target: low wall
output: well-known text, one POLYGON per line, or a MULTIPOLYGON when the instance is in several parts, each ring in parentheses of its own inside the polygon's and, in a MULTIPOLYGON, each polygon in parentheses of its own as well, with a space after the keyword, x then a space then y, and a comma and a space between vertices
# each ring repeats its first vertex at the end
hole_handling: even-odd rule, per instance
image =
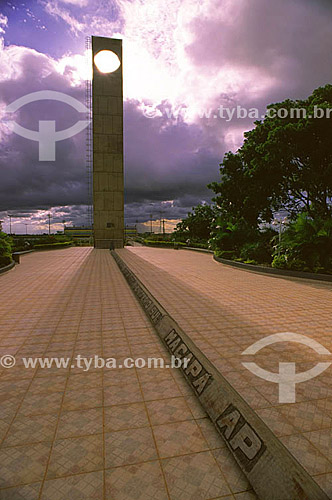
POLYGON ((286 270, 263 266, 244 263, 226 259, 221 258, 214 255, 213 259, 223 264, 242 269, 246 270, 274 275, 288 277, 286 276, 313 280, 322 281, 332 282, 332 275, 319 274, 306 272, 286 270))
POLYGON ((12 269, 15 265, 14 259, 10 264, 4 267, 1 267, 0 270, 0 274, 6 273, 8 271, 12 269))
POLYGON ((181 247, 182 249, 194 251, 205 253, 213 254, 214 253, 213 250, 205 249, 201 248, 189 247, 181 247))

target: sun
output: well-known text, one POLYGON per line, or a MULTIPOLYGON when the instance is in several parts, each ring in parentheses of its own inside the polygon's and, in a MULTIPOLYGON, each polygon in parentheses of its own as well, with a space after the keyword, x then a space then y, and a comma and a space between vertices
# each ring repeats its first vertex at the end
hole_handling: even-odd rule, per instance
POLYGON ((110 50, 102 50, 94 56, 94 62, 98 70, 103 73, 110 73, 116 71, 120 67, 121 63, 118 56, 114 52, 110 50))

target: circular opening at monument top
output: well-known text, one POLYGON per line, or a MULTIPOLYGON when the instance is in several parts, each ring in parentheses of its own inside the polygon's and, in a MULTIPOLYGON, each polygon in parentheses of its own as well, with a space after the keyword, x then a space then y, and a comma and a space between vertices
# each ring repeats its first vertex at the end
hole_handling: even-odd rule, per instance
POLYGON ((110 50, 102 50, 96 54, 94 58, 94 62, 98 70, 103 73, 110 73, 115 71, 119 68, 121 63, 118 56, 114 52, 110 50))

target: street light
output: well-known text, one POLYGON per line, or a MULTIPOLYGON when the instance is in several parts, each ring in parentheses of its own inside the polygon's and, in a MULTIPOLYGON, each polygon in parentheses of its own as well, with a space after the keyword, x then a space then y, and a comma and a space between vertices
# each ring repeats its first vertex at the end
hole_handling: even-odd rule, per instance
POLYGON ((10 222, 10 236, 12 233, 12 226, 11 222, 12 216, 13 215, 9 214, 8 215, 10 222))
MULTIPOLYGON (((164 211, 160 210, 160 234, 162 234, 162 227, 164 227, 164 223, 163 219, 164 211)), ((163 232, 164 234, 164 231, 163 232)))
POLYGON ((26 236, 28 233, 28 229, 27 229, 28 227, 28 223, 24 223, 24 224, 26 227, 26 234, 25 232, 26 236))
POLYGON ((48 233, 50 236, 51 232, 51 221, 50 223, 51 219, 51 214, 47 214, 48 218, 48 224, 49 228, 48 233))
POLYGON ((153 215, 151 212, 150 217, 150 232, 152 236, 153 230, 153 215))

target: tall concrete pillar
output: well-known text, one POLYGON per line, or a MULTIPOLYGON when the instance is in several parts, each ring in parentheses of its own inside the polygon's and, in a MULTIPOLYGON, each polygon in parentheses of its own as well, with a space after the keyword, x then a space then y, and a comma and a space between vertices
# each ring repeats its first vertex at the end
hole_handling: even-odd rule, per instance
POLYGON ((93 144, 93 204, 94 226, 94 248, 122 248, 124 243, 124 190, 123 167, 123 95, 122 72, 122 40, 92 36, 93 69, 92 94, 93 144), (111 70, 117 66, 116 62, 121 63, 116 70, 111 70), (101 51, 110 51, 113 53, 105 52, 101 53, 101 51))

